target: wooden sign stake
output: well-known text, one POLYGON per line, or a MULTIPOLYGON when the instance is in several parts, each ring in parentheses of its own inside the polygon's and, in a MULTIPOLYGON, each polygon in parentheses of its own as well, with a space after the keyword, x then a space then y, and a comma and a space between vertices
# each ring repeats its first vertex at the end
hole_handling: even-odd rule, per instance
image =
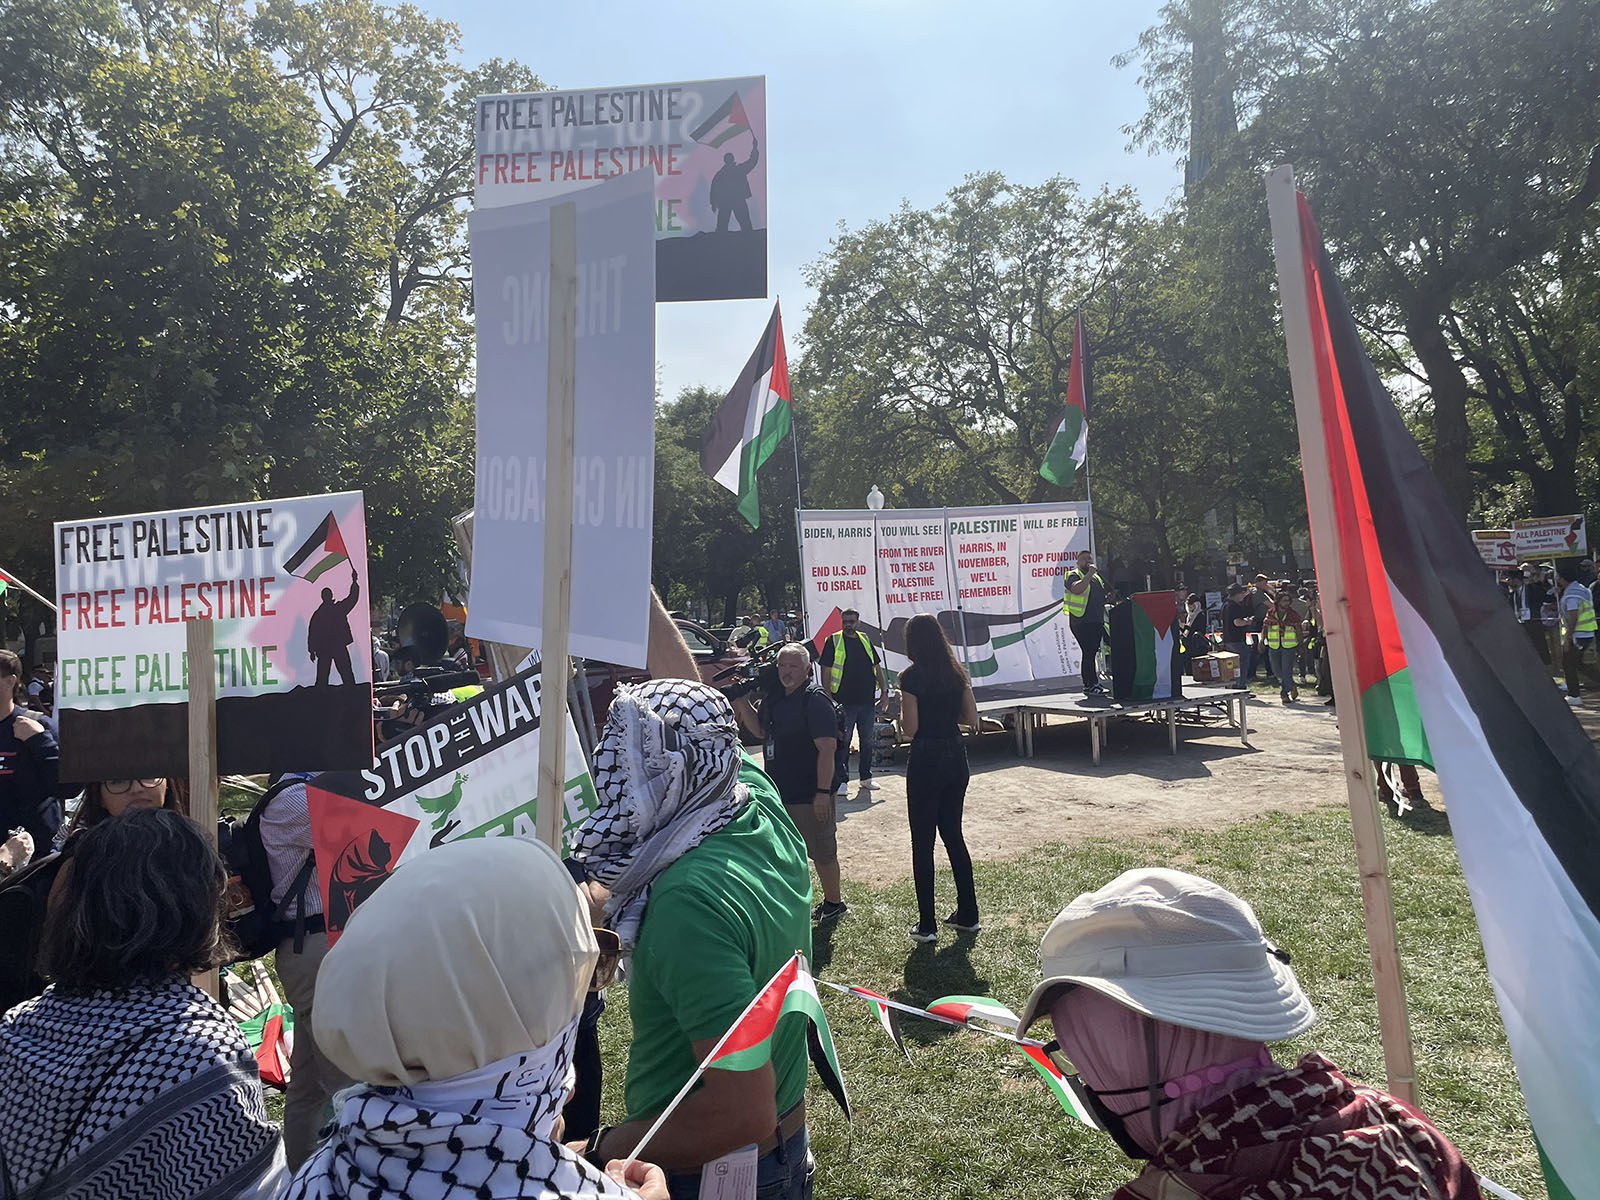
POLYGON ((574 475, 577 278, 576 273, 576 205, 570 201, 554 206, 550 212, 549 330, 547 371, 544 510, 543 601, 541 628, 541 711, 538 800, 535 824, 538 838, 561 854, 564 811, 566 738, 572 557, 572 514, 574 475))
POLYGON ((1312 336, 1299 237, 1299 216, 1292 167, 1282 165, 1267 174, 1266 186, 1318 586, 1338 712, 1338 724, 1349 808, 1352 821, 1389 1093, 1415 1105, 1415 1069, 1384 838, 1374 790, 1373 767, 1368 757, 1350 626, 1349 599, 1343 575, 1315 367, 1311 354, 1312 336))
MULTIPOLYGON (((210 843, 215 847, 219 810, 219 793, 216 740, 216 667, 214 657, 214 632, 212 619, 200 618, 186 624, 188 675, 188 771, 190 816, 210 843)), ((194 978, 195 982, 215 998, 218 994, 217 972, 212 970, 194 978)))

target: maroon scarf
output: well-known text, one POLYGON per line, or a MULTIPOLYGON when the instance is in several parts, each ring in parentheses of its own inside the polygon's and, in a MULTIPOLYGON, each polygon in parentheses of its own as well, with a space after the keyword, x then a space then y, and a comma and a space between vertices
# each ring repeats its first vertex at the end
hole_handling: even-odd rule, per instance
POLYGON ((1450 1141, 1414 1108, 1379 1090, 1352 1082, 1327 1060, 1315 1053, 1304 1056, 1293 1068, 1232 1091, 1197 1112, 1165 1138, 1145 1172, 1114 1194, 1113 1200, 1147 1200, 1151 1197, 1182 1195, 1184 1187, 1210 1200, 1389 1200, 1482 1200, 1475 1177, 1450 1141))

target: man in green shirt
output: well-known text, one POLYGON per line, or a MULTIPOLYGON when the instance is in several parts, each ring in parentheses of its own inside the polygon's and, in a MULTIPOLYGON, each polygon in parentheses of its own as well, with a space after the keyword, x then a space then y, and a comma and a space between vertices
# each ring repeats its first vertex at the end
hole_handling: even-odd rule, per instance
MULTIPOLYGON (((758 991, 797 950, 810 954, 810 876, 804 845, 767 776, 739 750, 732 709, 719 692, 700 683, 687 647, 670 667, 658 659, 657 629, 651 626, 651 683, 620 690, 596 752, 595 773, 602 804, 575 839, 575 854, 592 878, 611 890, 604 916, 633 954, 627 980, 634 1034, 628 1058, 624 1124, 600 1130, 584 1150, 595 1161, 624 1158, 758 991), (672 770, 653 766, 683 755, 672 770)), ((808 1148, 803 1101, 808 1064, 804 1021, 790 1018, 777 1026, 770 1063, 753 1071, 709 1070, 653 1138, 647 1156, 666 1170, 673 1200, 698 1197, 703 1169, 732 1152, 755 1146, 758 1188, 780 1186, 783 1200, 806 1200, 814 1170, 808 1148)))

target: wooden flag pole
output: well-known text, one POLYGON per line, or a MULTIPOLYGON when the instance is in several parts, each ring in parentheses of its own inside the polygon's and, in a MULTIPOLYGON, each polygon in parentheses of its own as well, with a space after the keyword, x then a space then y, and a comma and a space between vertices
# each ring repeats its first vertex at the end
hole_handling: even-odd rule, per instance
MULTIPOLYGON (((219 810, 219 787, 217 766, 216 711, 217 672, 214 657, 214 630, 211 618, 200 618, 186 623, 188 678, 187 722, 188 734, 187 750, 190 816, 210 843, 215 847, 219 810)), ((218 994, 218 977, 215 969, 194 978, 214 999, 218 994)))
POLYGON ((1416 1103, 1414 1063, 1385 846, 1366 741, 1350 626, 1350 603, 1343 576, 1317 379, 1299 233, 1299 216, 1292 167, 1285 164, 1267 173, 1266 187, 1317 579, 1336 701, 1348 804, 1351 814, 1389 1093, 1408 1103, 1416 1103))
POLYGON ((538 838, 561 854, 564 813, 566 739, 572 556, 572 515, 574 476, 577 278, 576 273, 576 205, 570 201, 553 206, 550 212, 549 330, 547 371, 544 510, 543 603, 541 625, 541 712, 538 799, 535 824, 538 838))

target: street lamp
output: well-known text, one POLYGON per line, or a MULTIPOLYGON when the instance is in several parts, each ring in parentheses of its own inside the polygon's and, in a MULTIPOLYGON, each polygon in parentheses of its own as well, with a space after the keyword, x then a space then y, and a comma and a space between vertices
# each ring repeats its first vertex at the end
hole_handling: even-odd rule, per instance
POLYGON ((867 504, 869 509, 875 512, 881 510, 884 505, 884 496, 875 483, 871 488, 867 496, 867 504))

